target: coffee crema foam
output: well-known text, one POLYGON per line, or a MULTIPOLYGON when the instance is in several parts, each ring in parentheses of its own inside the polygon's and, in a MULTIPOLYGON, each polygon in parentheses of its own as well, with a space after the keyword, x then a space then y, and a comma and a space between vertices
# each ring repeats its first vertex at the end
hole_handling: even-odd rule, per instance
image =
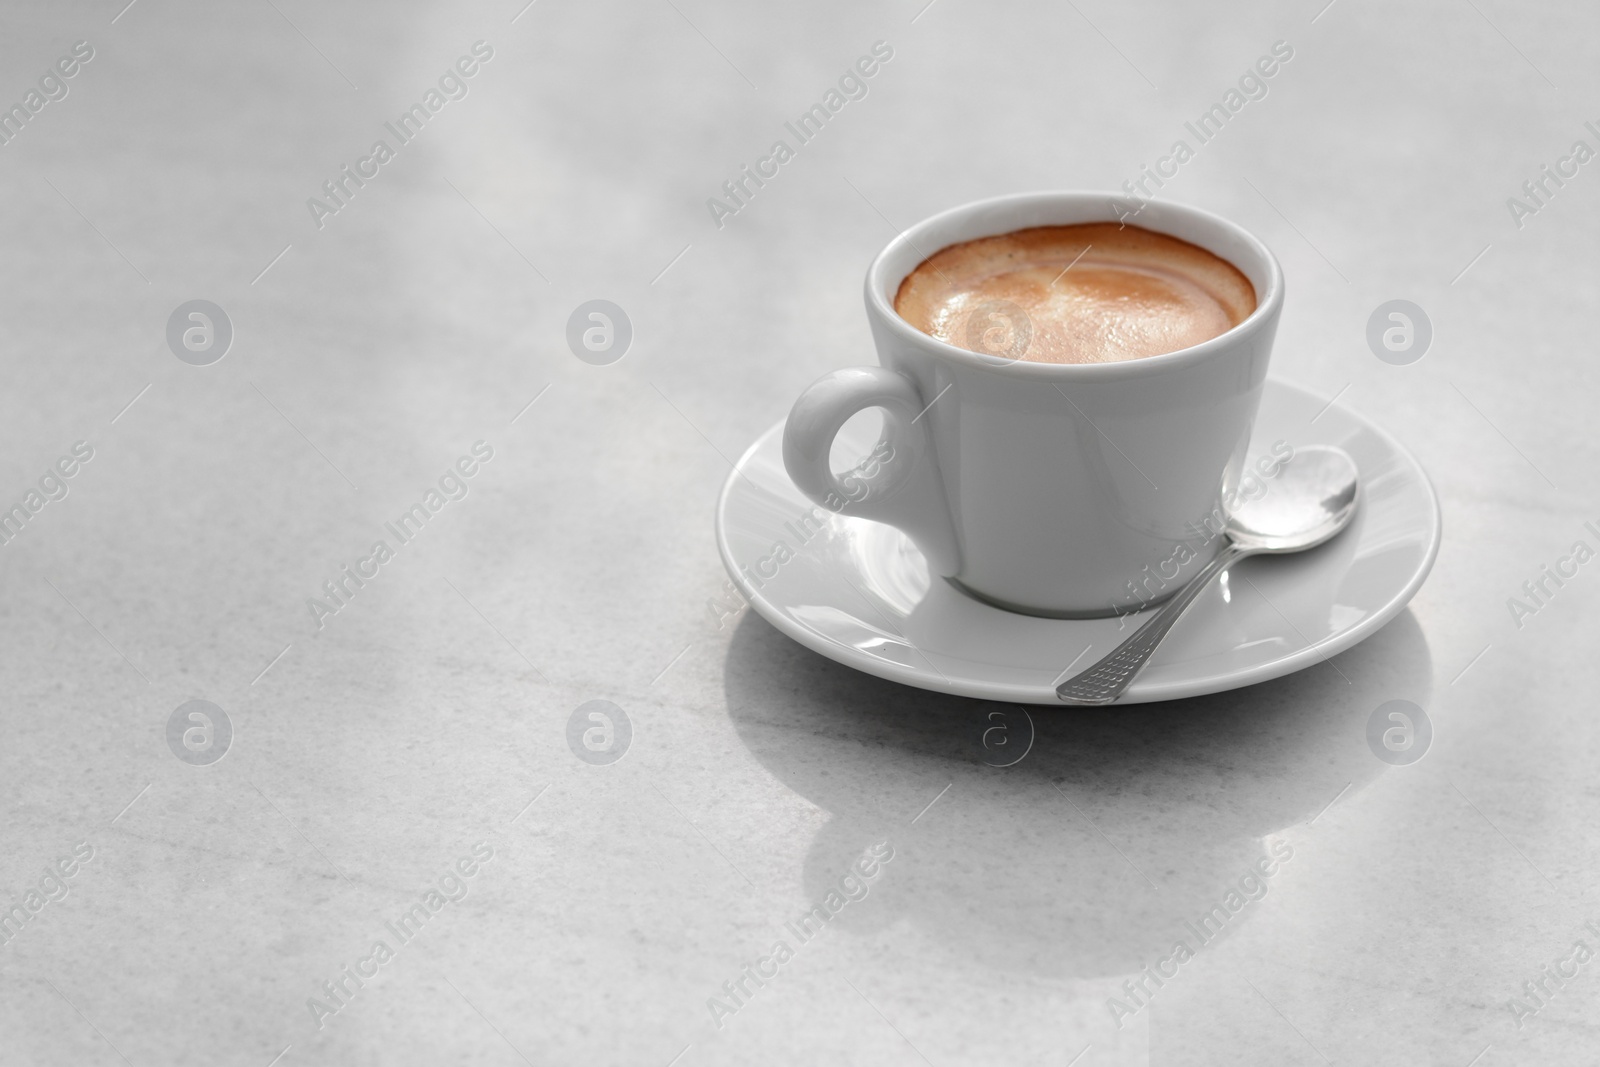
POLYGON ((1231 263, 1186 241, 1131 225, 1095 223, 1030 228, 952 245, 927 258, 902 282, 894 299, 895 312, 917 329, 947 343, 985 355, 1038 362, 1079 364, 1123 361, 1177 351, 1216 337, 1245 320, 1257 307, 1256 292, 1248 279, 1231 263))

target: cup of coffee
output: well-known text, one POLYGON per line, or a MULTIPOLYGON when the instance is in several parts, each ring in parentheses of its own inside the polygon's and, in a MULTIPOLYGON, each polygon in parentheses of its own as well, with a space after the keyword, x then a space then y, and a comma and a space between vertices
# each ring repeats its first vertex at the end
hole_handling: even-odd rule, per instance
POLYGON ((911 537, 934 571, 977 599, 1020 613, 1067 618, 1102 617, 1142 608, 1176 591, 1221 548, 1220 523, 1239 486, 1283 298, 1282 269, 1264 244, 1239 226, 1199 209, 1161 201, 1145 205, 1137 226, 1122 223, 1110 193, 1055 192, 1006 196, 949 210, 907 229, 878 255, 867 272, 865 299, 880 365, 836 370, 809 386, 794 405, 784 430, 783 455, 790 478, 813 501, 838 513, 889 523, 911 537), (834 438, 847 419, 868 408, 882 409, 883 434, 865 462, 842 476, 829 463, 834 438))

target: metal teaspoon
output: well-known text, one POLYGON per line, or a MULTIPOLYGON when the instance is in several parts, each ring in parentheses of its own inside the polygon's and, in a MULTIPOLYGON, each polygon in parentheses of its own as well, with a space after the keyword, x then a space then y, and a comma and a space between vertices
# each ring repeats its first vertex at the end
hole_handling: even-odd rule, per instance
POLYGON ((1067 704, 1085 706, 1109 705, 1122 695, 1179 618, 1210 582, 1237 561, 1252 555, 1294 553, 1314 547, 1332 538, 1347 525, 1357 509, 1358 470, 1350 455, 1333 446, 1306 446, 1297 450, 1264 496, 1241 504, 1230 517, 1224 532, 1227 543, 1215 558, 1135 632, 1104 658, 1057 686, 1058 697, 1067 704))

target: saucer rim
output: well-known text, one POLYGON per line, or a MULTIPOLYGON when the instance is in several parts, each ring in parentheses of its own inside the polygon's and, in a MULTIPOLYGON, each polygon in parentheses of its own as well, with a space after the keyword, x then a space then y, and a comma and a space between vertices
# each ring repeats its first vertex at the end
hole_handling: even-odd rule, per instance
MULTIPOLYGON (((1217 675, 1183 678, 1161 683, 1137 679, 1113 706, 1158 702, 1220 693, 1286 676, 1333 658, 1376 633, 1402 612, 1430 575, 1442 543, 1442 510, 1434 482, 1416 456, 1384 427, 1347 406, 1341 413, 1375 434, 1384 445, 1411 468, 1429 503, 1428 538, 1422 561, 1410 578, 1381 606, 1348 629, 1318 643, 1309 644, 1281 658, 1257 666, 1217 675)), ((918 668, 862 654, 850 655, 848 648, 792 620, 757 589, 750 587, 732 557, 727 534, 728 502, 753 455, 772 437, 783 432, 787 416, 754 439, 739 457, 718 494, 714 515, 717 546, 723 567, 748 604, 779 631, 817 654, 863 673, 924 690, 977 699, 1066 708, 1051 688, 1012 682, 968 682, 933 676, 918 668)), ((1332 408, 1330 399, 1286 380, 1268 377, 1264 391, 1280 389, 1332 408)), ((1067 626, 1084 620, 1040 619, 1039 623, 1067 626)), ((1130 617, 1137 619, 1148 614, 1140 611, 1130 617)), ((931 664, 920 648, 916 652, 931 664)))

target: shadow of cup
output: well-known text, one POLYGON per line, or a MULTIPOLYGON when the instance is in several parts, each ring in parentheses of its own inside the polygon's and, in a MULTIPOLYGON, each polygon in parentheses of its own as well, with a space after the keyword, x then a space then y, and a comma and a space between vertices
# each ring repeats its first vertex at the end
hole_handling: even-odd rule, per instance
POLYGON ((1314 819, 1343 791, 1341 803, 1389 768, 1367 746, 1367 720, 1377 706, 1398 697, 1426 705, 1431 692, 1431 659, 1423 633, 1409 610, 1357 647, 1295 675, 1196 699, 1095 709, 1023 707, 936 694, 868 676, 814 654, 751 613, 739 624, 729 649, 724 682, 729 712, 741 740, 763 767, 832 816, 811 844, 800 879, 807 899, 819 901, 869 845, 888 840, 896 852, 869 894, 876 904, 846 907, 831 925, 865 936, 904 922, 954 966, 974 965, 1071 979, 1131 974, 1185 939, 1192 951, 1248 922, 1252 900, 1270 894, 1286 845, 1271 854, 1265 837, 1314 819), (1212 914, 1204 941, 1188 929, 1212 914))

